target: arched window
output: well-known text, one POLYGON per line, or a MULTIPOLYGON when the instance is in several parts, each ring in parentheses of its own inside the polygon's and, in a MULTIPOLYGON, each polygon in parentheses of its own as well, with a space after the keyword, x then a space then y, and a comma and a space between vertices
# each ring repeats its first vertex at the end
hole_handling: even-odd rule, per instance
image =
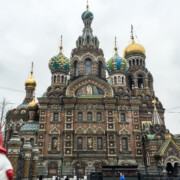
POLYGON ((88 112, 87 116, 87 120, 92 120, 92 113, 90 112, 88 112))
POLYGON ((136 64, 139 65, 139 59, 136 59, 136 64))
POLYGON ((132 91, 134 84, 133 86, 133 81, 131 76, 128 77, 129 85, 129 87, 132 91))
POLYGON ((53 116, 53 121, 58 121, 58 113, 54 113, 53 116))
POLYGON ((101 121, 101 113, 99 111, 97 114, 97 120, 100 121, 101 121))
POLYGON ((102 142, 102 138, 99 137, 97 140, 97 149, 99 150, 103 149, 102 142))
POLYGON ((81 39, 79 39, 79 44, 81 47, 81 39))
POLYGON ((77 142, 77 149, 82 149, 83 145, 83 141, 82 137, 78 137, 77 142))
POLYGON ((124 150, 128 150, 127 138, 122 138, 122 149, 124 150))
POLYGON ((88 35, 87 38, 87 44, 89 44, 90 39, 88 35))
POLYGON ((117 78, 118 77, 114 76, 114 84, 117 84, 117 78))
POLYGON ((91 74, 91 61, 92 60, 88 59, 86 61, 86 75, 91 74))
POLYGON ((124 77, 122 75, 122 84, 124 84, 124 77))
POLYGON ((142 75, 138 75, 138 88, 143 88, 143 79, 142 75))
POLYGON ((51 146, 52 150, 57 150, 57 138, 53 137, 52 139, 51 146))
POLYGON ((76 60, 74 63, 74 75, 75 77, 78 76, 78 62, 76 60))
POLYGON ((31 146, 34 147, 34 138, 31 138, 30 141, 31 146))
POLYGON ((56 76, 54 76, 54 83, 56 83, 56 76))
POLYGON ((62 75, 61 79, 61 83, 64 83, 64 76, 62 75))
POLYGON ((102 63, 103 62, 99 61, 98 68, 98 76, 101 77, 102 75, 102 63))
POLYGON ((121 121, 123 121, 123 123, 126 119, 125 118, 125 114, 123 113, 121 113, 121 121))
POLYGON ((82 121, 82 112, 79 112, 78 115, 78 120, 81 121, 82 121))
POLYGON ((129 60, 129 66, 131 66, 131 60, 129 60))
POLYGON ((93 141, 92 137, 89 137, 87 143, 88 150, 89 149, 93 149, 93 141))
POLYGON ((135 59, 133 59, 133 65, 135 65, 135 59))
POLYGON ((140 61, 140 65, 142 65, 142 58, 140 61))

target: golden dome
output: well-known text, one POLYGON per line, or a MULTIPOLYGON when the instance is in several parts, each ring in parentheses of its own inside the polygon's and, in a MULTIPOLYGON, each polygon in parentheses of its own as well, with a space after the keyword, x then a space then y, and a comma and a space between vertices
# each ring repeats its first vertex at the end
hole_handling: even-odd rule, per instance
POLYGON ((130 45, 129 45, 124 49, 123 56, 125 57, 131 54, 135 54, 133 53, 137 54, 141 54, 145 55, 146 54, 145 49, 142 45, 135 43, 133 33, 133 28, 131 25, 131 37, 132 41, 130 45))
POLYGON ((33 77, 33 61, 32 64, 32 68, 30 77, 25 81, 25 85, 26 87, 30 87, 35 88, 37 84, 33 77))
POLYGON ((34 111, 38 109, 38 105, 35 101, 35 96, 33 96, 33 100, 28 104, 28 108, 30 111, 34 111))
POLYGON ((31 72, 31 76, 25 81, 25 85, 26 87, 30 87, 35 88, 37 83, 36 82, 33 77, 31 72))

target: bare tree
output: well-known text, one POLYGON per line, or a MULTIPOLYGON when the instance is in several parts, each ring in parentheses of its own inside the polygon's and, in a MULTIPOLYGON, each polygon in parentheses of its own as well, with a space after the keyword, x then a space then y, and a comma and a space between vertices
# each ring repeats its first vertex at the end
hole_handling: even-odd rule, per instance
POLYGON ((6 123, 7 123, 6 119, 6 115, 9 109, 8 106, 12 103, 9 103, 4 97, 0 103, 0 120, 2 135, 4 137, 6 123))

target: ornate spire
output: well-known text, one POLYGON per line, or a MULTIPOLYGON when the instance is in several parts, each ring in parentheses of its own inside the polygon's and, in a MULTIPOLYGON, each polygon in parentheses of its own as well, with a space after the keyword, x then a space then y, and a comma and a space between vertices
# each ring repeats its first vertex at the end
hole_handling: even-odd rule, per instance
POLYGON ((87 6, 86 7, 88 12, 89 9, 88 0, 87 1, 87 6))
POLYGON ((33 77, 33 61, 32 63, 31 70, 31 74, 29 78, 25 81, 25 85, 26 87, 30 87, 35 88, 36 86, 36 82, 33 77))
POLYGON ((33 76, 33 62, 32 60, 31 72, 31 76, 33 76))
POLYGON ((117 54, 117 39, 115 35, 115 46, 114 51, 115 49, 115 54, 117 54))
POLYGON ((131 37, 132 43, 135 43, 134 39, 133 30, 133 25, 131 25, 131 37))
POLYGON ((61 55, 62 53, 62 48, 63 50, 62 41, 62 36, 61 34, 61 38, 60 51, 61 55))
POLYGON ((156 107, 156 99, 153 99, 152 102, 154 105, 154 110, 152 119, 152 123, 153 125, 157 124, 162 125, 162 122, 156 107))

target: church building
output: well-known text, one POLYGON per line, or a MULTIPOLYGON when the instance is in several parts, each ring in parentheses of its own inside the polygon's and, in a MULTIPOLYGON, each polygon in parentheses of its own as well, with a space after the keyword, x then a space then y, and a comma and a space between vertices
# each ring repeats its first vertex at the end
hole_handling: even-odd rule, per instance
POLYGON ((126 174, 146 173, 155 175, 159 174, 174 175, 178 175, 180 166, 180 139, 178 136, 171 134, 165 125, 164 118, 164 109, 162 104, 156 95, 153 86, 153 77, 146 65, 146 52, 143 46, 135 42, 133 31, 133 27, 131 27, 131 42, 124 50, 123 56, 119 56, 115 39, 114 55, 106 61, 98 39, 93 33, 91 26, 94 17, 87 4, 87 9, 82 14, 82 20, 84 24, 83 33, 77 39, 76 46, 72 51, 69 60, 63 53, 63 49, 62 36, 59 54, 51 58, 48 65, 51 73, 51 82, 41 97, 37 97, 37 103, 35 100, 35 87, 42 82, 36 83, 33 74, 33 64, 30 76, 25 82, 26 95, 22 103, 17 107, 9 111, 7 115, 6 137, 6 147, 8 150, 8 157, 13 165, 15 176, 18 179, 30 177, 34 178, 39 177, 66 176, 89 175, 93 172, 100 172, 107 176, 112 173, 111 169, 114 167, 126 174))

